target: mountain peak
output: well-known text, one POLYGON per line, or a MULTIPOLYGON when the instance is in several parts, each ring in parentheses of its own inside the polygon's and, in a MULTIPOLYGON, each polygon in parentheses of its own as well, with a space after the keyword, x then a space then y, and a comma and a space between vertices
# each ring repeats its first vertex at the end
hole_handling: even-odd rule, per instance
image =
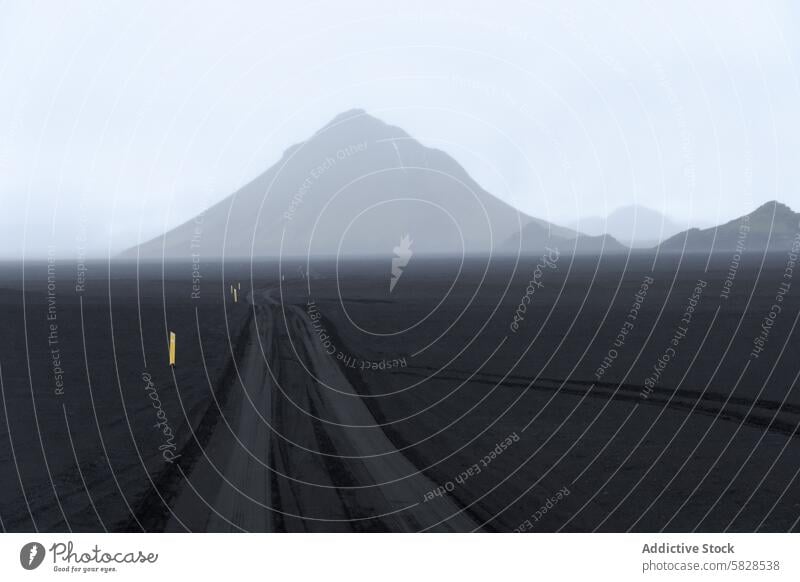
POLYGON ((355 108, 343 112, 337 115, 314 134, 314 138, 327 135, 346 136, 345 138, 359 141, 392 138, 408 138, 408 134, 398 127, 391 126, 380 119, 368 113, 363 109, 355 108))
POLYGON ((651 208, 640 204, 632 204, 619 207, 612 211, 608 216, 615 216, 619 215, 623 216, 642 215, 663 217, 662 213, 657 210, 651 208))
POLYGON ((651 247, 681 231, 681 226, 660 212, 651 208, 637 204, 618 207, 606 217, 587 217, 573 223, 571 227, 589 236, 597 236, 607 233, 626 246, 644 248, 651 247))
POLYGON ((283 155, 284 159, 290 158, 295 155, 297 151, 315 144, 325 149, 352 146, 356 144, 395 138, 409 138, 408 134, 398 127, 390 126, 380 119, 371 115, 361 108, 354 108, 340 113, 311 135, 307 140, 293 144, 285 150, 283 155))
MULTIPOLYGON (((389 124, 358 108, 341 112, 311 136, 286 150, 281 160, 203 214, 203 252, 206 257, 242 257, 292 255, 349 256, 389 254, 407 234, 414 242, 415 254, 482 254, 490 251, 532 219, 482 189, 455 160, 442 151, 424 146, 402 129, 389 124)), ((130 252, 135 256, 169 257, 184 260, 191 250, 197 224, 191 220, 130 252)), ((556 227, 540 221, 545 231, 556 227)))
POLYGON ((751 213, 751 216, 756 215, 767 215, 772 216, 774 212, 774 216, 794 215, 794 213, 789 206, 776 200, 772 200, 763 204, 751 213))
POLYGON ((362 116, 367 116, 373 119, 377 119, 367 113, 365 109, 359 108, 352 108, 336 115, 331 122, 329 122, 326 126, 335 124, 346 120, 350 118, 362 116))
POLYGON ((785 251, 791 248, 798 230, 798 214, 794 213, 790 207, 773 199, 763 204, 748 214, 718 226, 700 230, 692 229, 676 235, 662 244, 661 248, 665 250, 699 252, 748 252, 785 251), (744 236, 742 226, 746 221, 749 226, 744 236))

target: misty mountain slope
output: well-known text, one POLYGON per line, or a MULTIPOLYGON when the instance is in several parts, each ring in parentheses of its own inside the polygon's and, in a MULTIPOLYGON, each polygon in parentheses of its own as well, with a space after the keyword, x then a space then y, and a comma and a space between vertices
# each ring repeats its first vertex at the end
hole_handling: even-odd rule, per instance
POLYGON ((187 259, 194 253, 203 258, 296 255, 390 255, 406 234, 411 240, 411 251, 419 254, 509 252, 507 241, 523 227, 569 236, 573 232, 525 215, 483 190, 452 157, 441 151, 423 146, 401 129, 389 125, 358 109, 341 114, 306 141, 289 148, 278 162, 248 184, 195 219, 122 254, 125 258, 162 259, 187 259))
POLYGON ((732 252, 738 250, 746 252, 781 251, 785 252, 791 248, 796 235, 800 232, 800 214, 793 212, 788 206, 776 201, 771 201, 764 204, 749 214, 713 228, 701 229, 694 228, 676 235, 662 243, 659 248, 666 251, 709 252, 732 252))
POLYGON ((635 248, 652 247, 684 230, 686 225, 682 226, 656 210, 637 205, 630 205, 615 209, 605 218, 599 216, 584 218, 572 224, 572 228, 587 235, 594 236, 608 234, 624 245, 635 248))
POLYGON ((539 252, 546 247, 557 248, 561 253, 588 254, 615 253, 627 251, 627 247, 621 244, 613 237, 609 235, 590 236, 566 229, 562 227, 551 228, 539 221, 530 221, 522 230, 511 235, 503 245, 506 250, 513 253, 520 249, 522 253, 528 254, 539 252))

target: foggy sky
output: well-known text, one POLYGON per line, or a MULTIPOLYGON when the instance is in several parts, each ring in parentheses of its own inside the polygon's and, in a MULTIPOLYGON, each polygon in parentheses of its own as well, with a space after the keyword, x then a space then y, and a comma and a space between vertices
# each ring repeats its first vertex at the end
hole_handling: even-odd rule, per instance
POLYGON ((485 189, 532 215, 562 224, 636 203, 656 209, 687 225, 721 223, 775 198, 800 211, 800 85, 798 79, 798 15, 789 2, 616 2, 607 7, 585 3, 511 1, 502 3, 460 2, 288 2, 113 3, 93 2, 3 3, 0 15, 0 256, 42 256, 52 244, 58 256, 109 255, 156 235, 199 213, 272 165, 289 146, 305 139, 340 112, 357 107, 404 129, 424 143, 448 151, 485 189))

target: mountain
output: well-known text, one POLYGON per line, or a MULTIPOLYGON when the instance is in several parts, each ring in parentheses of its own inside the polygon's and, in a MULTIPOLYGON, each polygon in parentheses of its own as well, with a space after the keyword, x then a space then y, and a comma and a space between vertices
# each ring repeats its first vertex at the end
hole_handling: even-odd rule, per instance
POLYGON ((591 217, 582 219, 572 224, 572 228, 587 235, 594 236, 609 234, 624 245, 634 248, 643 248, 652 247, 682 231, 683 227, 659 212, 639 205, 629 205, 615 210, 606 217, 591 217))
POLYGON ((793 212, 788 206, 776 201, 771 201, 764 204, 751 213, 716 227, 704 229, 694 228, 678 234, 663 242, 659 248, 663 250, 682 252, 732 252, 737 250, 748 252, 780 251, 785 252, 791 248, 795 238, 800 230, 800 214, 793 212))
POLYGON ((513 234, 509 237, 504 245, 506 251, 513 254, 519 251, 524 254, 535 254, 547 247, 556 248, 561 252, 576 254, 594 254, 624 252, 628 249, 610 235, 590 236, 579 233, 563 227, 557 227, 534 219, 520 231, 513 234))
POLYGON ((295 255, 389 255, 405 239, 410 252, 419 254, 508 252, 506 242, 522 230, 550 233, 555 243, 564 243, 578 234, 526 215, 484 191, 453 158, 439 150, 424 146, 402 130, 356 109, 339 115, 310 138, 289 148, 278 162, 235 193, 181 226, 122 254, 126 258, 155 259, 191 259, 193 254, 201 258, 295 255))

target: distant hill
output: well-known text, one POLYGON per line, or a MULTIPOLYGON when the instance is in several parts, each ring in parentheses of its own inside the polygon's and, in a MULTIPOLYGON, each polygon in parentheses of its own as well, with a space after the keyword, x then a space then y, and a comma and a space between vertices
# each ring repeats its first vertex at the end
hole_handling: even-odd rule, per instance
POLYGON ((609 235, 589 236, 561 227, 552 228, 538 222, 531 222, 519 232, 515 233, 506 241, 504 248, 513 254, 519 248, 523 254, 534 254, 546 247, 557 247, 560 252, 579 254, 593 254, 625 252, 627 248, 609 235), (523 240, 520 245, 520 236, 523 240))
POLYGON ((590 217, 582 219, 570 225, 573 229, 590 236, 599 236, 605 234, 609 234, 622 244, 634 248, 644 248, 655 247, 661 242, 684 230, 686 225, 682 226, 656 210, 637 205, 629 205, 615 210, 606 217, 590 217))
POLYGON ((659 249, 678 252, 682 251, 695 252, 731 252, 740 248, 746 252, 785 251, 791 248, 794 239, 800 229, 800 215, 784 204, 776 201, 771 201, 764 204, 751 213, 716 227, 704 229, 694 228, 675 235, 662 243, 659 249))
POLYGON ((442 151, 424 146, 403 131, 357 109, 342 113, 308 139, 289 148, 278 162, 248 184, 201 215, 160 236, 122 253, 124 258, 191 260, 192 253, 202 258, 296 255, 388 255, 408 235, 410 252, 417 254, 511 252, 519 245, 508 244, 523 231, 526 252, 537 252, 547 240, 567 251, 578 233, 528 216, 483 190, 454 159, 442 151))

